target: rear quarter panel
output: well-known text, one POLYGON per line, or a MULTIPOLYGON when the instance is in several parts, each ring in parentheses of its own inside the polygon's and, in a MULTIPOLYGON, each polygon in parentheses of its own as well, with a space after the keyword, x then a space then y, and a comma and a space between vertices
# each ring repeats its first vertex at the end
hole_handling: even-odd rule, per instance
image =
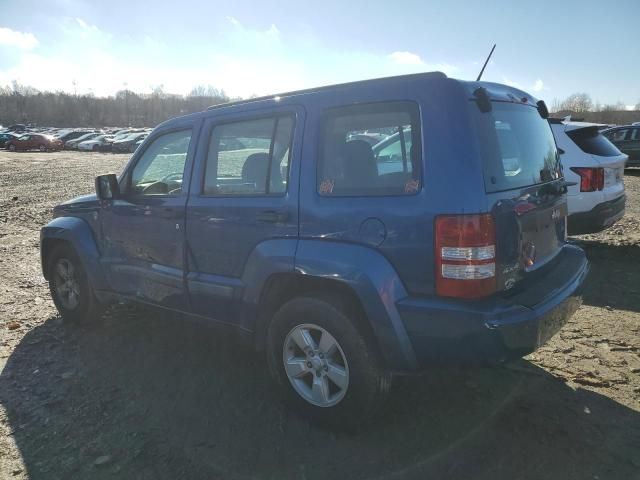
POLYGON ((433 233, 434 217, 438 214, 486 211, 487 203, 484 194, 484 182, 474 139, 470 137, 471 128, 466 93, 457 81, 448 78, 421 82, 399 82, 392 87, 369 89, 345 90, 322 96, 307 105, 307 119, 300 182, 300 239, 312 239, 327 242, 342 242, 366 246, 389 261, 411 294, 434 294, 434 256, 433 233), (422 125, 423 165, 423 189, 416 195, 355 197, 320 196, 316 188, 316 169, 322 116, 325 109, 357 103, 371 103, 385 101, 413 101, 418 103, 422 125), (382 234, 371 236, 364 221, 382 226, 382 234))

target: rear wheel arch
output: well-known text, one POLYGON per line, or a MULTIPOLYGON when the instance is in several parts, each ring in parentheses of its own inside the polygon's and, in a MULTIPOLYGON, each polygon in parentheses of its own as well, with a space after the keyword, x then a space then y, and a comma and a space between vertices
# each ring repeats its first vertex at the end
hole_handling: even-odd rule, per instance
POLYGON ((297 297, 308 296, 328 301, 339 303, 338 307, 347 313, 353 320, 365 338, 369 339, 376 349, 376 353, 380 354, 378 343, 372 327, 368 319, 361 301, 356 291, 344 282, 338 280, 302 275, 298 273, 290 272, 286 273, 277 273, 270 276, 263 287, 258 305, 258 316, 254 332, 256 348, 260 351, 264 350, 266 343, 267 332, 270 323, 278 309, 289 301, 297 297))

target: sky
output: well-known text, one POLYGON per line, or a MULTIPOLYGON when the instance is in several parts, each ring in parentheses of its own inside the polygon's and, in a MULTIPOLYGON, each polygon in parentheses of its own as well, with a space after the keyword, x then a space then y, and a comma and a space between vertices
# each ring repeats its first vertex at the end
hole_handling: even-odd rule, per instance
POLYGON ((470 1, 423 0, 385 1, 335 0, 258 2, 205 0, 138 2, 131 0, 0 0, 0 85, 9 85, 14 80, 38 89, 107 96, 125 88, 144 94, 160 87, 166 93, 187 94, 195 85, 211 85, 234 97, 262 95, 362 79, 437 70, 459 79, 475 79, 493 43, 498 45, 482 79, 516 86, 551 103, 577 92, 587 92, 596 103, 611 104, 621 102, 629 106, 640 103, 640 44, 637 40, 640 0, 604 2, 600 0, 470 1))

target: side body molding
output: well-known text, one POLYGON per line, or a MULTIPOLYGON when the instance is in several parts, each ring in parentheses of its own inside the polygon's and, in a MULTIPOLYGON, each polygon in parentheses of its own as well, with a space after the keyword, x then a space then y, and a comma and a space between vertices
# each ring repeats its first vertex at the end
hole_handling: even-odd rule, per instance
POLYGON ((413 370, 418 368, 414 351, 395 303, 408 295, 399 277, 391 265, 381 254, 370 248, 358 245, 322 240, 300 240, 295 259, 295 269, 298 274, 323 278, 343 282, 354 291, 360 300, 387 364, 393 369, 402 370, 413 370))
POLYGON ((49 252, 48 242, 58 240, 66 241, 72 244, 87 271, 87 275, 91 282, 94 290, 107 290, 108 288, 104 272, 99 260, 100 255, 92 228, 84 219, 76 217, 57 217, 43 227, 40 234, 40 248, 42 268, 45 279, 47 274, 46 269, 47 256, 49 252))

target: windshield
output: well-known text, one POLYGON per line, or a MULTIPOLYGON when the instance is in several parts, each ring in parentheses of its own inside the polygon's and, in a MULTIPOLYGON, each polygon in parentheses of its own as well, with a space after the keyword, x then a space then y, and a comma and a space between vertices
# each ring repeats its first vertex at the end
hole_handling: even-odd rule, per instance
POLYGON ((479 138, 483 161, 485 188, 487 192, 493 192, 521 188, 550 181, 562 177, 561 168, 554 138, 550 126, 546 120, 541 117, 536 108, 520 104, 503 102, 492 102, 492 112, 481 113, 475 106, 479 138))

